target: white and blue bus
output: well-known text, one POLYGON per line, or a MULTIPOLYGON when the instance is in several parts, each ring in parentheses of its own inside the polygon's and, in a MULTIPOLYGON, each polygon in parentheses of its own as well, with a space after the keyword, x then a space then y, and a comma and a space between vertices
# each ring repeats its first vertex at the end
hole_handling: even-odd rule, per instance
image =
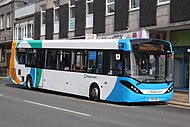
POLYGON ((89 97, 90 100, 103 100, 115 102, 140 102, 171 101, 174 89, 173 82, 173 60, 172 47, 170 42, 161 40, 151 39, 108 39, 86 40, 25 40, 13 41, 12 46, 10 65, 10 80, 16 84, 20 84, 29 88, 38 88, 67 93, 82 96, 89 97))

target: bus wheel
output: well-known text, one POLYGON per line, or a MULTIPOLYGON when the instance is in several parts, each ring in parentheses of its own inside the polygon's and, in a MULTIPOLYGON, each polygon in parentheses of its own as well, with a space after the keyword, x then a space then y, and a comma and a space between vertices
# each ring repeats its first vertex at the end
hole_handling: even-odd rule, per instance
POLYGON ((26 82, 26 86, 28 89, 32 89, 32 78, 29 76, 28 75, 26 82))
POLYGON ((95 101, 99 101, 100 99, 100 91, 97 85, 92 85, 90 89, 90 93, 89 94, 90 100, 95 101))

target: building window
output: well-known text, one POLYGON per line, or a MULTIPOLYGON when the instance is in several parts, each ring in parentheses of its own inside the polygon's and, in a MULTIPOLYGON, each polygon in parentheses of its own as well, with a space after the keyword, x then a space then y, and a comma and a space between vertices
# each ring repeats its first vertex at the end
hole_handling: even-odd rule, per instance
POLYGON ((140 4, 140 0, 130 0, 130 10, 133 9, 139 9, 140 4))
POLYGON ((93 27, 93 0, 86 0, 86 5, 87 3, 86 8, 86 27, 88 28, 89 27, 93 27))
POLYGON ((11 13, 7 13, 7 28, 10 28, 11 24, 11 13))
POLYGON ((75 28, 75 0, 70 0, 69 3, 69 30, 74 30, 75 28))
POLYGON ((169 0, 158 0, 158 4, 162 4, 169 3, 171 1, 169 0))
POLYGON ((0 18, 0 29, 4 29, 4 24, 3 26, 4 22, 4 15, 1 15, 0 18))
POLYGON ((18 40, 21 40, 22 35, 21 34, 21 27, 19 27, 18 30, 18 40))
POLYGON ((46 5, 42 5, 41 8, 41 25, 45 24, 46 22, 46 5))
POLYGON ((106 15, 114 14, 115 8, 115 0, 106 0, 106 15))
POLYGON ((32 38, 33 34, 33 22, 29 23, 19 24, 17 24, 15 28, 15 39, 17 40, 21 40, 23 38, 32 38))
POLYGON ((0 63, 4 63, 5 61, 5 48, 6 47, 2 46, 0 48, 0 63))
POLYGON ((54 22, 58 22, 59 20, 59 0, 55 1, 54 2, 54 22))
POLYGON ((27 24, 27 38, 32 38, 33 34, 33 24, 27 24))

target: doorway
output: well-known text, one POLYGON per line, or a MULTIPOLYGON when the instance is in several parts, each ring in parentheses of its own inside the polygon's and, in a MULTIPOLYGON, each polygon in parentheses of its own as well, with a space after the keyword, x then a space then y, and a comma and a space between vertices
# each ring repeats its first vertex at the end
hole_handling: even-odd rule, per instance
POLYGON ((187 89, 189 86, 189 59, 190 55, 186 52, 185 51, 177 52, 176 50, 175 54, 174 63, 174 84, 175 88, 180 89, 187 89))

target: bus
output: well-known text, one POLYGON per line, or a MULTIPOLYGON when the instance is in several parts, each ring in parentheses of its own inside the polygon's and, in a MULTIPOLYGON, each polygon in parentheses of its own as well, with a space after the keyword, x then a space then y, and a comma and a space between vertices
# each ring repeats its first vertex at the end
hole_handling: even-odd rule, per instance
POLYGON ((66 93, 87 97, 91 100, 95 101, 102 100, 114 102, 162 102, 171 101, 174 89, 173 82, 173 63, 174 55, 173 55, 171 43, 167 41, 154 39, 140 39, 128 38, 126 39, 105 39, 87 40, 83 39, 73 40, 21 40, 13 41, 11 50, 10 69, 10 79, 13 83, 22 85, 28 88, 37 88, 66 93))

